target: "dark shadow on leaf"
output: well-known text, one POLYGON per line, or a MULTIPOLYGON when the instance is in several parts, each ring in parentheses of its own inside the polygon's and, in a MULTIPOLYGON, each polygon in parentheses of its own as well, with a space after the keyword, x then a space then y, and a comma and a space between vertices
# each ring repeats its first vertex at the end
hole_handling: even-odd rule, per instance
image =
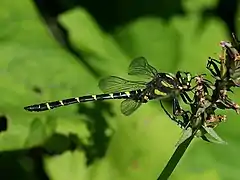
MULTIPOLYGON (((237 15, 237 8, 238 8, 240 4, 239 1, 235 0, 219 0, 219 1, 218 5, 214 8, 204 10, 203 14, 202 25, 204 25, 210 17, 217 17, 221 18, 228 28, 229 36, 232 36, 231 32, 232 33, 236 34, 237 31, 236 26, 237 26, 236 23, 237 22, 235 18, 239 18, 235 15, 237 15)), ((203 29, 202 27, 201 29, 203 29)))
POLYGON ((0 152, 0 169, 1 179, 12 180, 18 179, 31 180, 50 180, 46 174, 43 167, 43 151, 45 151, 41 148, 40 147, 36 148, 29 149, 10 151, 0 152))
MULTIPOLYGON (((88 166, 92 164, 96 159, 101 158, 104 156, 108 145, 109 139, 102 131, 102 127, 98 127, 98 128, 94 127, 93 123, 89 122, 88 126, 92 134, 90 135, 92 135, 89 140, 91 142, 87 144, 84 144, 80 138, 75 134, 71 133, 67 136, 62 134, 55 134, 50 138, 47 140, 43 146, 45 153, 52 156, 61 154, 65 152, 66 151, 73 151, 77 149, 83 151, 85 154, 87 161, 86 165, 87 164, 88 166)), ((107 126, 106 124, 103 125, 107 126)), ((101 116, 100 119, 101 121, 101 116)))
POLYGON ((0 117, 0 132, 6 131, 7 130, 7 126, 8 122, 7 123, 8 120, 6 116, 2 115, 0 117))
POLYGON ((160 0, 134 0, 130 1, 126 0, 105 0, 101 1, 89 0, 54 0, 50 1, 44 0, 33 0, 39 10, 41 14, 45 18, 57 18, 57 16, 76 7, 82 7, 86 9, 95 19, 100 26, 101 26, 103 30, 110 33, 114 31, 118 27, 126 24, 140 17, 147 16, 151 16, 160 17, 167 20, 174 16, 179 15, 184 15, 184 13, 181 0, 174 0, 170 1, 166 0, 158 1, 160 0))
POLYGON ((71 140, 71 138, 62 134, 55 133, 45 142, 43 146, 47 153, 47 154, 52 155, 56 155, 61 154, 66 151, 70 150, 72 151, 76 149, 77 148, 79 144, 75 144, 75 142, 71 140))
POLYGON ((40 87, 36 86, 35 85, 32 89, 34 93, 35 92, 37 94, 42 94, 42 91, 40 87))
POLYGON ((76 134, 69 134, 68 136, 56 133, 51 136, 42 146, 34 147, 34 148, 18 150, 10 151, 4 151, 0 152, 0 172, 1 176, 8 180, 22 179, 27 180, 50 180, 47 175, 44 169, 44 156, 52 156, 59 155, 67 151, 73 151, 77 149, 83 150, 86 155, 87 151, 87 147, 81 143, 81 141, 76 134))
POLYGON ((69 38, 69 33, 67 29, 58 21, 58 15, 67 10, 74 7, 74 4, 71 4, 71 2, 61 4, 61 1, 53 1, 37 0, 33 0, 41 16, 45 22, 48 28, 52 34, 55 39, 56 40, 57 40, 59 44, 75 57, 78 61, 82 63, 90 73, 96 77, 96 78, 100 76, 100 74, 98 70, 90 65, 87 60, 87 57, 90 55, 85 52, 84 52, 73 45, 69 38))
MULTIPOLYGON (((118 28, 141 17, 148 16, 161 18, 165 20, 168 20, 176 16, 183 16, 185 14, 181 0, 175 0, 171 1, 165 0, 160 1, 158 0, 134 0, 130 1, 124 0, 105 0, 101 1, 87 0, 50 0, 52 1, 44 0, 33 0, 33 1, 51 33, 61 46, 62 46, 70 53, 81 63, 82 63, 91 74, 98 78, 101 72, 87 62, 89 57, 96 57, 97 61, 102 58, 97 56, 99 55, 86 53, 80 48, 76 48, 69 38, 69 30, 61 24, 58 20, 59 15, 76 7, 83 7, 91 14, 104 31, 110 33, 114 32, 118 28)), ((228 26, 229 30, 229 34, 236 31, 236 25, 235 20, 238 4, 237 0, 220 0, 216 8, 212 9, 204 9, 203 14, 202 22, 200 25, 199 31, 201 31, 209 18, 213 16, 221 18, 228 26)), ((179 63, 179 59, 176 62, 177 65, 179 63)), ((197 35, 200 32, 196 32, 197 35)))
POLYGON ((74 8, 79 6, 85 8, 95 19, 100 26, 107 32, 112 32, 118 27, 128 23, 140 17, 145 16, 153 16, 160 17, 165 19, 169 19, 175 15, 182 15, 183 13, 181 2, 180 0, 169 1, 167 0, 160 1, 156 0, 142 0, 128 1, 106 0, 102 1, 84 0, 83 1, 77 0, 69 0, 71 1, 63 0, 60 1, 56 0, 49 1, 45 0, 33 0, 41 16, 45 22, 48 28, 54 37, 58 42, 63 47, 70 53, 80 62, 84 65, 89 72, 97 78, 100 76, 101 72, 89 64, 87 59, 91 56, 96 57, 99 61, 102 57, 99 57, 95 54, 89 54, 78 48, 76 48, 69 38, 69 34, 68 29, 63 26, 58 20, 58 16, 63 13, 74 8))
POLYGON ((110 137, 106 135, 106 132, 109 128, 107 122, 103 113, 107 113, 109 115, 113 117, 114 115, 112 108, 110 103, 104 102, 94 102, 92 107, 87 107, 87 106, 83 104, 79 104, 79 108, 78 112, 87 116, 86 124, 91 134, 90 145, 86 147, 87 164, 90 165, 94 160, 98 158, 102 158, 105 154, 107 149, 110 137))

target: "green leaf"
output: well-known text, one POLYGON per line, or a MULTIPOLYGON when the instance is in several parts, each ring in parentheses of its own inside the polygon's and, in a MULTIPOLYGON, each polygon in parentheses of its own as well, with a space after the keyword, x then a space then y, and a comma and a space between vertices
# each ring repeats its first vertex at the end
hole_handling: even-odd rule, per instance
POLYGON ((64 153, 64 154, 53 157, 46 157, 45 160, 45 168, 51 180, 64 180, 69 179, 73 180, 88 179, 86 166, 85 163, 86 160, 83 152, 77 150, 72 152, 68 151, 64 153))
MULTIPOLYGON (((92 76, 68 53, 51 37, 42 21, 39 17, 33 5, 30 1, 25 0, 20 3, 16 3, 12 5, 6 1, 0 6, 0 24, 3 28, 1 34, 4 34, 0 42, 1 50, 1 56, 4 60, 0 62, 1 78, 0 90, 1 96, 0 109, 1 113, 9 116, 9 129, 3 134, 0 140, 1 150, 12 150, 36 146, 45 141, 55 130, 61 126, 61 121, 57 120, 62 118, 66 121, 71 121, 71 119, 78 119, 79 124, 84 124, 80 119, 79 115, 75 115, 76 106, 50 112, 34 113, 26 112, 22 107, 32 104, 74 96, 79 96, 79 93, 86 94, 88 89, 83 90, 84 81, 79 82, 80 79, 88 79, 89 83, 88 88, 93 91, 97 89, 96 82, 92 76), (40 94, 33 91, 35 87, 41 90, 40 94), (50 124, 55 121, 55 126, 50 124), (11 9, 10 11, 5 9, 11 9)), ((75 130, 70 130, 79 134, 79 129, 75 128, 75 130)), ((75 122, 71 122, 71 126, 74 127, 75 122)))
POLYGON ((48 136, 47 135, 45 128, 46 126, 42 123, 40 119, 36 119, 32 121, 32 125, 31 123, 29 134, 27 139, 26 137, 26 143, 25 141, 26 147, 31 147, 37 144, 40 144, 41 145, 48 136))
POLYGON ((187 0, 183 0, 183 5, 186 11, 194 13, 198 13, 204 10, 204 9, 208 9, 213 8, 217 5, 218 1, 219 0, 201 0, 195 1, 187 0))
POLYGON ((227 144, 227 142, 226 142, 219 137, 217 133, 212 129, 214 128, 206 127, 202 126, 206 132, 209 134, 206 134, 205 134, 208 140, 211 142, 222 144, 227 144), (208 135, 210 136, 208 137, 207 135, 208 135))
POLYGON ((114 34, 116 39, 120 45, 128 55, 132 58, 140 56, 144 56, 150 63, 160 71, 165 72, 174 72, 174 71, 180 62, 178 58, 178 50, 180 46, 179 38, 178 33, 175 28, 170 24, 166 23, 163 19, 150 17, 142 17, 130 23, 123 27, 118 29, 117 33, 114 34))
POLYGON ((180 138, 176 144, 175 146, 177 147, 178 146, 181 144, 191 136, 192 136, 192 132, 193 134, 192 130, 193 129, 189 127, 189 128, 183 130, 182 134, 180 138))
POLYGON ((209 18, 205 21, 201 18, 203 17, 196 14, 190 14, 187 16, 177 16, 171 19, 171 23, 173 27, 175 27, 180 37, 180 46, 179 51, 180 51, 178 59, 180 62, 177 68, 178 70, 189 71, 190 68, 192 74, 197 74, 206 73, 206 62, 208 57, 214 57, 218 58, 218 53, 219 55, 221 49, 219 45, 220 41, 224 39, 228 39, 227 36, 227 32, 225 26, 222 22, 215 18, 209 18))
POLYGON ((118 73, 126 74, 128 66, 128 63, 131 59, 123 52, 122 52, 114 38, 108 34, 104 33, 96 23, 88 12, 82 8, 77 8, 66 12, 59 16, 59 20, 68 30, 69 34, 69 38, 73 45, 84 52, 84 53, 88 55, 89 62, 88 63, 101 72, 105 72, 107 71, 107 75, 112 74, 120 74, 118 73), (123 69, 118 68, 120 65, 123 69), (117 67, 115 62, 119 65, 117 67), (106 67, 112 67, 108 68, 106 71, 106 67))

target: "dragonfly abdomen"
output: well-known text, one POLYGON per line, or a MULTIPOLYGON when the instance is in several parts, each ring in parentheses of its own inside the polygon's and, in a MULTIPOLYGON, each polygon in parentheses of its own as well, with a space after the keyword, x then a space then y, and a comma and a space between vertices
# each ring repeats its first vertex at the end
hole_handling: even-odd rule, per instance
POLYGON ((29 111, 33 111, 37 112, 44 111, 67 105, 79 103, 91 101, 103 100, 112 99, 128 99, 135 98, 137 94, 138 94, 143 90, 139 90, 135 91, 124 92, 105 94, 93 95, 78 97, 61 100, 57 101, 49 102, 38 104, 36 104, 24 107, 25 110, 29 111))

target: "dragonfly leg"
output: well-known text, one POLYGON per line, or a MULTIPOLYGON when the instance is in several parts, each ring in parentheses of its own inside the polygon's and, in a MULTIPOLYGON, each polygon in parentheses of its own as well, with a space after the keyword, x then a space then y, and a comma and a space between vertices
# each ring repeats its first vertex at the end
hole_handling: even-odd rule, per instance
POLYGON ((173 114, 175 117, 180 116, 183 118, 183 123, 181 120, 183 127, 187 128, 186 127, 189 125, 191 113, 190 111, 186 111, 181 108, 179 104, 179 101, 175 98, 172 100, 174 101, 173 104, 173 114), (190 115, 190 116, 188 115, 189 113, 190 115))
POLYGON ((221 74, 219 69, 217 65, 217 63, 220 64, 220 62, 214 59, 210 58, 209 59, 207 65, 207 69, 211 72, 213 76, 218 77, 220 77, 220 73, 221 74))
POLYGON ((185 104, 192 104, 193 102, 193 101, 186 92, 182 92, 180 95, 182 99, 185 104))
POLYGON ((176 77, 180 83, 183 83, 183 79, 181 75, 182 72, 181 71, 177 71, 176 76, 176 77))
POLYGON ((178 102, 177 98, 173 98, 173 102, 172 106, 173 110, 173 115, 176 116, 177 116, 181 115, 182 111, 183 111, 179 104, 179 100, 178 102))
POLYGON ((185 126, 185 124, 180 120, 176 118, 176 116, 171 115, 166 109, 163 105, 161 100, 159 101, 162 108, 168 117, 172 120, 177 123, 178 126, 180 126, 180 128, 184 128, 185 126))

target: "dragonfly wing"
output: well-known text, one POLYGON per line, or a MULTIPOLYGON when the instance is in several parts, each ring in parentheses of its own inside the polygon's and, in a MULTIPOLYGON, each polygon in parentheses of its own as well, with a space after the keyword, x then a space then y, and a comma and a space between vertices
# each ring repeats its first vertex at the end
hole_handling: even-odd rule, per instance
POLYGON ((155 76, 158 73, 156 69, 149 64, 146 59, 147 58, 142 57, 138 57, 138 58, 133 59, 130 65, 129 64, 128 73, 129 75, 144 76, 151 78, 155 76))
POLYGON ((104 78, 99 81, 99 88, 105 93, 109 93, 122 92, 135 90, 144 89, 146 88, 146 82, 140 81, 131 81, 115 76, 111 76, 104 78))
POLYGON ((127 100, 122 101, 121 106, 121 111, 125 116, 129 116, 130 115, 140 107, 142 103, 134 101, 135 100, 129 99, 125 99, 127 100))

